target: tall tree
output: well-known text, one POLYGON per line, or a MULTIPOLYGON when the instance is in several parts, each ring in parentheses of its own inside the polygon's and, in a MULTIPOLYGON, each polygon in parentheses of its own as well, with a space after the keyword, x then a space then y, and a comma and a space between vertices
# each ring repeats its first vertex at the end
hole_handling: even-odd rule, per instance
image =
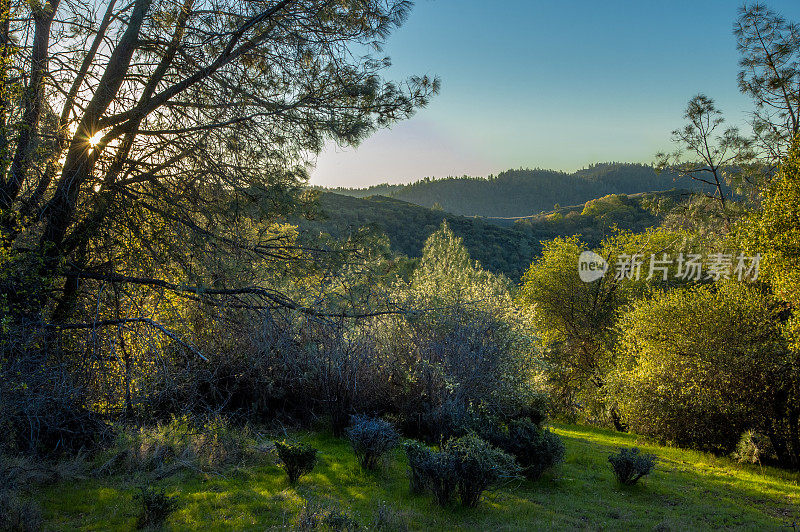
POLYGON ((753 114, 753 129, 761 151, 773 165, 787 153, 793 139, 800 131, 800 28, 758 1, 742 7, 734 27, 740 58, 741 69, 738 75, 739 90, 753 98, 756 108, 753 114))
MULTIPOLYGON (((76 0, 8 4, 3 36, 11 63, 2 83, 4 131, 0 185, 0 226, 3 254, 57 280, 59 302, 49 319, 64 322, 85 279, 130 286, 153 287, 203 300, 236 297, 256 306, 292 306, 292 302, 271 287, 223 283, 191 273, 195 256, 231 252, 279 261, 297 259, 296 246, 277 232, 248 232, 245 219, 275 220, 298 206, 298 196, 307 177, 305 162, 329 140, 354 145, 377 128, 409 116, 438 90, 438 80, 415 76, 400 83, 386 82, 379 76, 390 61, 376 55, 389 33, 401 25, 412 5, 406 0, 141 0, 121 4, 113 0, 89 4, 76 0)), ((22 294, 12 283, 0 284, 11 307, 22 294)), ((51 300, 45 292, 39 308, 51 300)))
POLYGON ((683 127, 672 131, 672 140, 678 146, 674 154, 660 153, 656 155, 658 168, 662 170, 671 170, 682 176, 687 176, 705 186, 703 196, 709 200, 708 204, 716 208, 708 209, 714 217, 722 220, 726 230, 730 227, 735 201, 732 186, 746 177, 742 170, 751 163, 755 156, 751 141, 740 134, 737 127, 725 127, 721 111, 717 108, 712 99, 703 94, 698 94, 688 102, 684 116, 686 123, 683 127))

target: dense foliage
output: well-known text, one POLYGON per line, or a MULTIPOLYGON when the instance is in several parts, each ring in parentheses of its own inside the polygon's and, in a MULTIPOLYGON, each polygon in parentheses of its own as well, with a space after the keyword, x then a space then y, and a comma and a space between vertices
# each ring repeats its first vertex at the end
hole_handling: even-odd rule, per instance
POLYGON ((451 456, 458 487, 459 498, 463 505, 469 507, 477 506, 483 494, 486 490, 497 486, 518 476, 520 470, 519 466, 511 455, 491 445, 473 434, 448 441, 443 447, 443 452, 451 456))
MULTIPOLYGON (((411 4, 402 0, 331 2, 310 0, 222 1, 212 18, 195 5, 145 0, 106 5, 103 17, 85 2, 5 4, 7 63, 0 63, 0 303, 0 453, 42 456, 91 449, 109 456, 97 472, 138 472, 158 477, 189 470, 204 474, 240 464, 255 454, 248 424, 327 424, 334 438, 347 437, 362 468, 374 470, 405 436, 419 441, 405 443, 412 491, 430 491, 443 507, 458 493, 463 506, 476 507, 485 492, 523 474, 533 481, 566 459, 563 440, 542 425, 547 414, 628 430, 674 444, 800 468, 800 144, 796 97, 786 80, 797 80, 798 29, 757 6, 743 8, 736 31, 742 58, 741 88, 757 100, 753 139, 725 126, 720 112, 705 94, 689 100, 677 152, 663 157, 660 172, 643 164, 600 164, 572 173, 514 169, 486 179, 462 177, 336 193, 308 190, 305 160, 330 140, 354 145, 372 131, 409 116, 439 90, 437 80, 413 77, 400 85, 379 77, 388 62, 369 56, 402 23, 411 4), (727 257, 728 272, 690 276, 685 258, 727 257), (731 272, 738 252, 764 258, 762 277, 738 278, 731 272), (582 279, 578 257, 592 249, 609 270, 594 280, 582 279), (59 36, 60 56, 73 58, 50 70, 49 40, 59 36), (669 254, 678 258, 653 276, 652 266, 669 254), (47 79, 73 87, 62 95, 47 79), (766 42, 753 36, 768 28, 766 42)), ((277 441, 274 447, 292 485, 316 466, 317 450, 307 445, 277 441)), ((654 457, 625 449, 608 458, 621 484, 632 484, 654 469, 654 457)), ((173 507, 164 493, 142 492, 146 525, 158 525, 173 507)), ((306 509, 306 522, 344 528, 353 523, 347 513, 306 509)), ((22 520, 16 498, 0 498, 0 507, 22 520)))
POLYGON ((564 460, 565 451, 564 446, 559 437, 548 429, 541 427, 529 419, 525 418, 519 418, 503 423, 495 419, 481 425, 477 432, 489 443, 513 456, 521 467, 525 476, 532 480, 536 480, 546 471, 553 468, 564 460))
POLYGON ((578 207, 563 207, 548 213, 524 218, 516 221, 515 226, 541 241, 567 236, 577 236, 590 248, 599 247, 603 240, 618 231, 635 232, 643 232, 662 223, 669 213, 687 202, 693 194, 687 190, 670 190, 662 192, 653 192, 633 195, 613 194, 593 199, 578 207))
POLYGON ((458 482, 454 465, 453 455, 441 450, 434 450, 418 442, 407 442, 405 447, 409 468, 410 486, 412 493, 419 493, 429 490, 433 495, 438 505, 445 507, 451 503, 458 482))
POLYGON ((756 288, 734 281, 713 286, 670 291, 639 302, 622 320, 619 327, 624 331, 619 344, 620 363, 615 378, 617 405, 632 430, 680 444, 731 452, 745 429, 757 429, 773 436, 776 447, 786 449, 791 429, 792 390, 797 373, 792 370, 798 362, 797 355, 789 350, 781 334, 779 316, 781 309, 769 295, 756 288))
POLYGON ((479 261, 484 268, 495 273, 502 273, 512 279, 519 279, 532 257, 539 252, 539 240, 537 236, 510 225, 501 226, 479 218, 469 218, 427 208, 390 198, 376 196, 363 199, 326 192, 319 195, 320 214, 314 220, 297 220, 304 235, 313 241, 322 232, 337 238, 346 238, 367 228, 387 235, 392 251, 413 258, 420 258, 426 240, 445 221, 455 234, 462 238, 465 246, 473 258, 479 261))
POLYGON ((450 505, 453 494, 457 489, 461 503, 465 506, 472 507, 477 506, 484 492, 518 476, 520 468, 513 457, 471 433, 462 437, 448 440, 439 450, 433 450, 417 442, 410 442, 405 445, 409 466, 412 492, 430 490, 440 507, 450 505))

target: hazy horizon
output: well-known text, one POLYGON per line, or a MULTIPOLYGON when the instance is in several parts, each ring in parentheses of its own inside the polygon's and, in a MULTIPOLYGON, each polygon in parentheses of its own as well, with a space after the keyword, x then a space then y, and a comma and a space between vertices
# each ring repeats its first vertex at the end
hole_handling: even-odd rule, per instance
POLYGON ((482 175, 468 174, 456 174, 436 176, 422 176, 416 179, 394 182, 382 181, 364 185, 346 186, 348 185, 323 185, 312 182, 310 186, 331 189, 346 189, 359 190, 388 185, 389 186, 400 186, 412 184, 427 179, 434 180, 457 179, 467 177, 469 178, 486 179, 490 176, 496 176, 503 172, 520 170, 527 171, 562 172, 566 174, 573 174, 586 169, 594 165, 617 164, 641 164, 652 166, 652 161, 647 162, 637 161, 612 161, 596 161, 588 163, 573 169, 559 169, 536 166, 513 167, 505 168, 482 175))
MULTIPOLYGON (((417 2, 407 23, 390 38, 384 51, 394 62, 386 77, 397 80, 412 74, 434 74, 442 77, 442 92, 412 119, 376 133, 355 150, 330 145, 319 157, 311 175, 311 185, 361 188, 383 183, 400 184, 424 179, 466 175, 484 177, 517 167, 543 168, 572 172, 597 162, 616 161, 650 164, 658 150, 671 149, 670 132, 681 125, 686 101, 701 91, 714 99, 728 121, 748 131, 747 119, 753 103, 737 87, 738 55, 732 28, 740 3, 731 1, 682 1, 655 4, 620 0, 598 3, 582 0, 570 2, 576 9, 565 9, 563 3, 509 1, 498 5, 470 1, 440 0, 417 2)), ((766 4, 792 21, 800 21, 800 3, 778 0, 766 4)))

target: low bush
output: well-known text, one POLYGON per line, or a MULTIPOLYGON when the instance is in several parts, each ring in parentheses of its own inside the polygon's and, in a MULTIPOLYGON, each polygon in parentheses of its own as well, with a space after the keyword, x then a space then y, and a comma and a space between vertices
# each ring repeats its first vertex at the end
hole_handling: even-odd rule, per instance
POLYGON ((338 532, 347 532, 359 530, 361 528, 358 522, 347 513, 334 508, 326 508, 308 503, 301 509, 296 529, 300 532, 309 532, 319 530, 328 530, 338 532))
POLYGON ((509 434, 508 445, 502 449, 513 455, 523 470, 525 476, 532 480, 537 479, 546 471, 564 460, 565 452, 564 444, 556 434, 547 429, 542 429, 529 419, 521 419, 509 422, 509 434))
POLYGON ((376 468, 380 459, 397 446, 400 437, 392 424, 384 420, 362 416, 352 416, 351 425, 346 432, 355 453, 362 468, 371 470, 376 468))
POLYGON ((275 446, 280 460, 292 484, 296 483, 300 477, 311 472, 317 463, 317 450, 309 445, 300 443, 292 443, 284 441, 276 441, 275 446))
POLYGON ((163 488, 159 490, 141 487, 140 492, 134 497, 141 503, 141 508, 139 516, 137 520, 137 529, 161 527, 166 520, 178 507, 178 496, 167 496, 163 488))
POLYGON ((30 501, 23 501, 12 492, 2 489, 5 487, 0 487, 0 530, 18 532, 35 532, 41 530, 43 523, 40 510, 37 505, 30 501))
POLYGON ((445 451, 435 451, 417 441, 405 443, 405 450, 408 458, 410 473, 410 487, 412 492, 419 493, 430 490, 439 506, 446 507, 451 503, 457 484, 457 478, 452 454, 445 451))
POLYGON ((618 482, 624 485, 634 485, 641 478, 651 473, 655 466, 657 460, 654 454, 640 454, 639 448, 624 449, 623 447, 618 454, 613 454, 608 458, 618 482))
POLYGON ((565 453, 565 448, 560 438, 548 429, 544 429, 527 416, 517 419, 513 419, 506 424, 495 418, 487 418, 481 425, 479 431, 480 436, 494 446, 514 456, 526 477, 532 480, 536 480, 547 470, 563 461, 565 453))
POLYGON ((483 493, 488 489, 496 486, 505 481, 518 477, 521 469, 512 456, 474 435, 466 436, 447 442, 442 450, 451 457, 454 471, 457 480, 459 496, 462 504, 468 507, 476 507, 483 493))
POLYGON ((775 452, 770 439, 762 434, 752 431, 746 431, 741 437, 735 451, 732 453, 732 457, 741 463, 761 464, 764 461, 770 461, 775 460, 775 452))
POLYGON ((409 467, 409 474, 410 492, 419 494, 425 491, 427 487, 427 482, 426 463, 430 458, 431 450, 423 444, 417 441, 407 441, 403 446, 406 454, 409 467))

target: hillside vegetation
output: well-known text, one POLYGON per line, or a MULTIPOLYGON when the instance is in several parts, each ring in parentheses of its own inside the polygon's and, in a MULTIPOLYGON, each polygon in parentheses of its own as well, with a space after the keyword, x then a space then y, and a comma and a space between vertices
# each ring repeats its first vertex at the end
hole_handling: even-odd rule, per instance
POLYGON ((539 239, 532 234, 514 227, 504 227, 479 219, 455 215, 439 210, 434 210, 391 198, 380 196, 360 198, 331 193, 322 193, 319 200, 322 214, 316 221, 300 221, 300 227, 312 239, 321 231, 337 238, 345 238, 367 227, 388 237, 392 251, 414 258, 420 257, 426 239, 440 227, 442 221, 446 221, 456 235, 462 238, 472 258, 479 261, 486 269, 496 273, 503 273, 513 279, 519 279, 531 260, 540 250, 539 239))
POLYGON ((322 213, 316 220, 297 220, 309 238, 316 238, 321 232, 338 239, 346 238, 368 227, 388 237, 392 251, 413 258, 420 257, 425 240, 445 221, 456 235, 461 237, 472 258, 479 261, 484 268, 495 273, 502 273, 514 280, 518 280, 534 258, 541 253, 541 241, 561 236, 580 235, 587 244, 594 246, 616 229, 631 231, 642 231, 659 224, 664 215, 687 198, 691 192, 684 190, 628 195, 616 194, 594 199, 585 204, 567 207, 523 218, 489 218, 460 216, 438 209, 432 209, 384 196, 356 197, 330 192, 321 192, 318 202, 322 213))
POLYGON ((653 167, 641 164, 619 163, 602 163, 571 173, 539 169, 524 169, 508 170, 487 178, 464 177, 451 177, 443 179, 425 179, 406 185, 378 185, 363 189, 336 188, 330 191, 357 197, 383 195, 427 207, 440 206, 444 211, 469 216, 502 217, 517 217, 528 216, 554 209, 556 205, 577 205, 610 194, 632 194, 677 188, 696 190, 709 190, 707 186, 671 172, 656 173, 653 167))

